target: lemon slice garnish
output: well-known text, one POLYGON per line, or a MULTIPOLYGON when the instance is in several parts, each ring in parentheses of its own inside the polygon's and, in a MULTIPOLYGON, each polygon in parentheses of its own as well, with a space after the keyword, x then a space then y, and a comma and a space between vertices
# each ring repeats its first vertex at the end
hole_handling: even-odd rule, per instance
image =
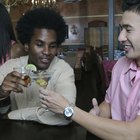
POLYGON ((25 69, 33 71, 37 71, 37 69, 35 65, 31 64, 27 64, 25 67, 25 69))
POLYGON ((37 78, 36 83, 42 87, 47 86, 48 83, 46 83, 48 82, 43 79, 38 79, 37 78))

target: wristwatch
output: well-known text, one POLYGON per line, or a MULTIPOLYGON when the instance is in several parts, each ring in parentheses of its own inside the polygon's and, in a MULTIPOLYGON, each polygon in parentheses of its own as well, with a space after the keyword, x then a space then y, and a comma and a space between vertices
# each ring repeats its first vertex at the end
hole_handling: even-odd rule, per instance
POLYGON ((65 118, 69 120, 70 120, 74 113, 74 109, 72 108, 75 107, 71 105, 65 108, 63 113, 65 118))

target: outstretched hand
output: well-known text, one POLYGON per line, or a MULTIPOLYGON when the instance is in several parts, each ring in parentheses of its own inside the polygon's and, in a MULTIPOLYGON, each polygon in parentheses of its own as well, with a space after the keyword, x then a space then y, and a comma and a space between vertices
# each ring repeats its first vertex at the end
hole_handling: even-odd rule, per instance
POLYGON ((100 111, 97 100, 94 98, 93 97, 92 102, 93 107, 89 112, 90 114, 95 115, 99 115, 100 111))
POLYGON ((63 96, 58 93, 56 93, 56 92, 41 88, 40 91, 40 97, 41 107, 47 109, 48 109, 53 112, 56 113, 63 114, 64 108, 69 105, 69 103, 67 99, 63 96))

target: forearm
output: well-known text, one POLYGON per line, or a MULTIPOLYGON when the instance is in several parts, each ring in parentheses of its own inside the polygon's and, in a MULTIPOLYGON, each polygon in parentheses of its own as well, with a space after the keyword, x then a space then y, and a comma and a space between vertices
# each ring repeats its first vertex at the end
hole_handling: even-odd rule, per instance
POLYGON ((94 134, 103 139, 110 140, 127 140, 131 139, 135 140, 135 139, 139 138, 138 133, 136 133, 131 124, 132 123, 129 123, 121 121, 117 121, 109 119, 96 116, 94 116, 88 113, 83 111, 80 109, 76 107, 74 109, 74 114, 72 118, 72 120, 78 123, 84 127, 89 131, 94 134))

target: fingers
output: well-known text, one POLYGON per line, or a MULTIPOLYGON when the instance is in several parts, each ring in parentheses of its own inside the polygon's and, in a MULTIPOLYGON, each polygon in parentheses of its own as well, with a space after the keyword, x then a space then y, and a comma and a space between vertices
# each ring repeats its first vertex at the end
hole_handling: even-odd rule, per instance
POLYGON ((51 95, 56 94, 54 92, 47 89, 45 89, 42 87, 41 86, 39 90, 40 94, 41 94, 45 96, 46 95, 50 96, 51 95))
POLYGON ((49 111, 48 107, 47 103, 48 105, 48 103, 46 95, 42 94, 40 94, 40 97, 41 107, 45 109, 45 111, 49 111))
POLYGON ((21 85, 27 87, 31 80, 29 76, 25 75, 23 75, 15 71, 12 72, 7 75, 5 79, 9 82, 19 84, 17 85, 21 85))
POLYGON ((93 107, 90 111, 90 113, 93 115, 99 115, 100 110, 98 104, 97 100, 94 98, 93 97, 92 102, 93 107))
POLYGON ((40 99, 42 102, 46 100, 46 98, 44 94, 40 94, 40 99))
POLYGON ((10 84, 12 83, 3 83, 2 85, 2 89, 6 92, 14 91, 15 92, 20 93, 18 92, 23 92, 23 88, 22 90, 21 86, 17 85, 19 84, 14 83, 10 84))
POLYGON ((57 93, 56 92, 41 88, 40 91, 40 97, 41 107, 42 107, 46 109, 46 108, 51 111, 55 113, 63 114, 63 111, 65 107, 69 105, 69 101, 63 96, 61 94, 57 93))
POLYGON ((21 85, 22 81, 21 82, 21 78, 19 74, 20 73, 16 74, 14 74, 18 72, 13 72, 12 72, 8 74, 4 79, 2 85, 2 89, 7 92, 12 92, 10 91, 18 92, 22 92, 23 91, 20 85, 21 85))
POLYGON ((93 109, 92 108, 89 112, 90 114, 95 115, 96 115, 96 111, 93 109))
POLYGON ((92 101, 92 105, 95 106, 93 107, 98 106, 98 102, 97 102, 96 98, 93 98, 92 101))
POLYGON ((42 103, 41 106, 41 107, 46 109, 47 108, 48 110, 48 106, 47 105, 42 103))
POLYGON ((48 101, 48 99, 46 98, 48 98, 46 94, 42 94, 42 93, 38 96, 40 96, 40 101, 41 103, 46 105, 48 101))
POLYGON ((11 74, 16 76, 17 77, 21 77, 22 76, 19 72, 15 71, 14 70, 11 74))

